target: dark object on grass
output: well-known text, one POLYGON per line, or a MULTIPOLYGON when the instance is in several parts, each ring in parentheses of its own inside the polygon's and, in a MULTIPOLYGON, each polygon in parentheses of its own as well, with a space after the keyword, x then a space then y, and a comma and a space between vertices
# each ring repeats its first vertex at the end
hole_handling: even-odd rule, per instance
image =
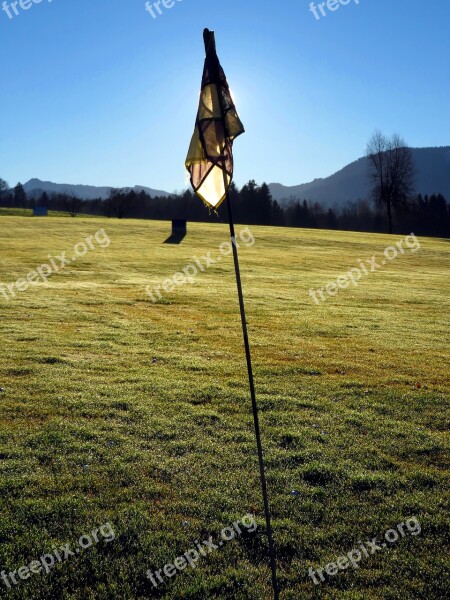
POLYGON ((33 207, 33 216, 37 216, 40 217, 44 216, 48 216, 48 211, 47 207, 43 206, 33 207))
POLYGON ((187 234, 187 221, 183 219, 173 219, 172 222, 172 232, 170 237, 165 240, 164 244, 179 244, 184 239, 187 234))

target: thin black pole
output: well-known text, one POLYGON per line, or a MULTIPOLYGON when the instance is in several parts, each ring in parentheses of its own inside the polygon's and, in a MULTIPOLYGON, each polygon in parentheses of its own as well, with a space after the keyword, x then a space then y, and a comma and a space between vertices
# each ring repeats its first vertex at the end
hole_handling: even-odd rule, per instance
POLYGON ((261 484, 264 502, 265 515, 269 548, 270 563, 272 576, 272 582, 274 593, 274 600, 279 600, 276 566, 276 555, 271 523, 271 517, 268 496, 262 445, 259 420, 258 409, 255 390, 251 354, 248 333, 244 301, 241 278, 237 245, 235 234, 231 200, 229 192, 226 198, 228 211, 230 232, 233 251, 234 262, 240 309, 249 381, 253 413, 254 425, 257 445, 261 484))

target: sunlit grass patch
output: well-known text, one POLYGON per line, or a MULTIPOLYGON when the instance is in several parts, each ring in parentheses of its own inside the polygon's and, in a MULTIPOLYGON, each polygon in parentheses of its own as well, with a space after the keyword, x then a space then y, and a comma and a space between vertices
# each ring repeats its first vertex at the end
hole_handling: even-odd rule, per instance
MULTIPOLYGON (((187 238, 178 246, 163 246, 171 225, 165 223, 76 218, 35 219, 2 215, 0 282, 9 283, 103 226, 112 242, 108 248, 94 250, 74 268, 53 275, 48 284, 34 287, 8 303, 1 299, 0 342, 0 493, 0 567, 13 570, 48 551, 54 543, 67 543, 109 520, 118 534, 115 542, 86 552, 69 565, 60 565, 46 577, 36 576, 8 592, 11 598, 178 598, 270 598, 270 577, 264 557, 266 542, 251 410, 231 257, 153 304, 144 288, 178 272, 194 257, 213 250, 228 237, 225 225, 190 224, 187 238), (147 569, 159 569, 191 547, 194 540, 213 535, 247 512, 255 512, 259 526, 257 534, 235 541, 191 571, 182 573, 156 591, 145 577, 147 569)), ((448 530, 445 502, 448 471, 448 317, 450 284, 446 271, 448 242, 423 238, 421 252, 401 257, 387 269, 317 306, 308 294, 356 264, 357 259, 381 253, 393 239, 380 235, 251 227, 257 244, 241 248, 241 263, 276 540, 278 545, 282 598, 384 598, 413 597, 417 590, 426 598, 445 598, 443 549, 448 530), (359 570, 344 571, 317 589, 308 575, 309 565, 320 566, 414 514, 423 526, 420 537, 409 538, 364 562, 359 570)))

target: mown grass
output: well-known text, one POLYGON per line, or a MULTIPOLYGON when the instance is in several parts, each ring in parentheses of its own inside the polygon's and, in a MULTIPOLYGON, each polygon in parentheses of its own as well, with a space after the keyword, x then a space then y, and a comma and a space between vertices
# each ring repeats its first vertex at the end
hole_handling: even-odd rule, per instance
MULTIPOLYGON (((1 294, 0 421, 0 566, 8 572, 39 558, 56 544, 75 543, 80 536, 109 521, 117 534, 114 543, 96 545, 53 569, 49 575, 34 575, 9 591, 0 580, 0 596, 17 599, 62 599, 231 598, 255 600, 270 598, 270 576, 265 557, 266 539, 232 260, 228 257, 198 276, 196 284, 179 287, 154 305, 143 289, 181 270, 195 255, 216 254, 220 243, 227 240, 226 225, 192 224, 182 245, 162 244, 169 232, 168 223, 56 217, 51 220, 0 216, 0 283, 13 282, 104 226, 112 245, 91 251, 64 270, 7 302, 1 294), (250 511, 257 515, 258 532, 235 540, 155 590, 145 572, 158 569, 250 511)), ((279 565, 282 599, 442 599, 448 591, 448 541, 449 245, 445 240, 421 239, 421 252, 405 254, 317 307, 307 290, 320 287, 397 241, 397 237, 353 233, 251 227, 257 243, 240 251, 279 565), (421 535, 407 537, 361 562, 361 568, 345 570, 316 587, 308 575, 308 567, 319 568, 414 515, 421 523, 421 535)))
MULTIPOLYGON (((0 217, 7 216, 21 216, 32 217, 33 210, 24 208, 10 208, 0 207, 0 217)), ((49 210, 48 213, 48 217, 67 217, 69 214, 62 211, 53 211, 49 210)), ((91 215, 83 215, 87 218, 92 217, 91 215)), ((40 216, 35 218, 41 218, 40 216)))

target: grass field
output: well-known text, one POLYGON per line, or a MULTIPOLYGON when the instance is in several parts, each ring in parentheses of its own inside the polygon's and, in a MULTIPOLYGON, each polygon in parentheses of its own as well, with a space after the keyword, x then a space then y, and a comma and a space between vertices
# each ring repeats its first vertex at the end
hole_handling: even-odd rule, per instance
MULTIPOLYGON (((23 216, 32 217, 32 209, 16 208, 0 208, 0 217, 5 216, 23 216)), ((48 211, 48 217, 68 217, 68 213, 63 212, 59 211, 48 211)), ((92 215, 83 215, 84 218, 92 218, 92 215)))
MULTIPOLYGON (((75 546, 80 537, 109 522, 116 533, 113 542, 102 541, 54 566, 48 574, 34 574, 9 589, 0 578, 0 597, 29 600, 46 599, 271 599, 270 574, 265 559, 266 539, 232 259, 228 256, 198 275, 195 283, 177 287, 154 304, 144 292, 204 254, 218 255, 219 244, 228 240, 225 225, 192 224, 181 245, 162 244, 169 233, 169 223, 56 217, 47 220, 4 215, 0 217, 0 283, 11 284, 64 251, 71 256, 74 245, 104 227, 111 245, 94 248, 63 269, 8 300, 0 293, 0 460, 0 568, 9 573, 67 543, 75 546), (206 540, 248 513, 255 513, 258 531, 242 535, 156 587, 145 577, 195 546, 195 540, 206 540)), ((241 247, 240 253, 278 556, 282 599, 443 599, 448 591, 448 447, 450 266, 448 241, 422 238, 420 252, 409 251, 317 306, 307 290, 321 288, 373 256, 378 257, 401 237, 338 232, 250 227, 257 243, 241 247), (307 570, 322 568, 353 549, 414 516, 420 524, 420 535, 408 534, 370 556, 315 585, 307 570)))

